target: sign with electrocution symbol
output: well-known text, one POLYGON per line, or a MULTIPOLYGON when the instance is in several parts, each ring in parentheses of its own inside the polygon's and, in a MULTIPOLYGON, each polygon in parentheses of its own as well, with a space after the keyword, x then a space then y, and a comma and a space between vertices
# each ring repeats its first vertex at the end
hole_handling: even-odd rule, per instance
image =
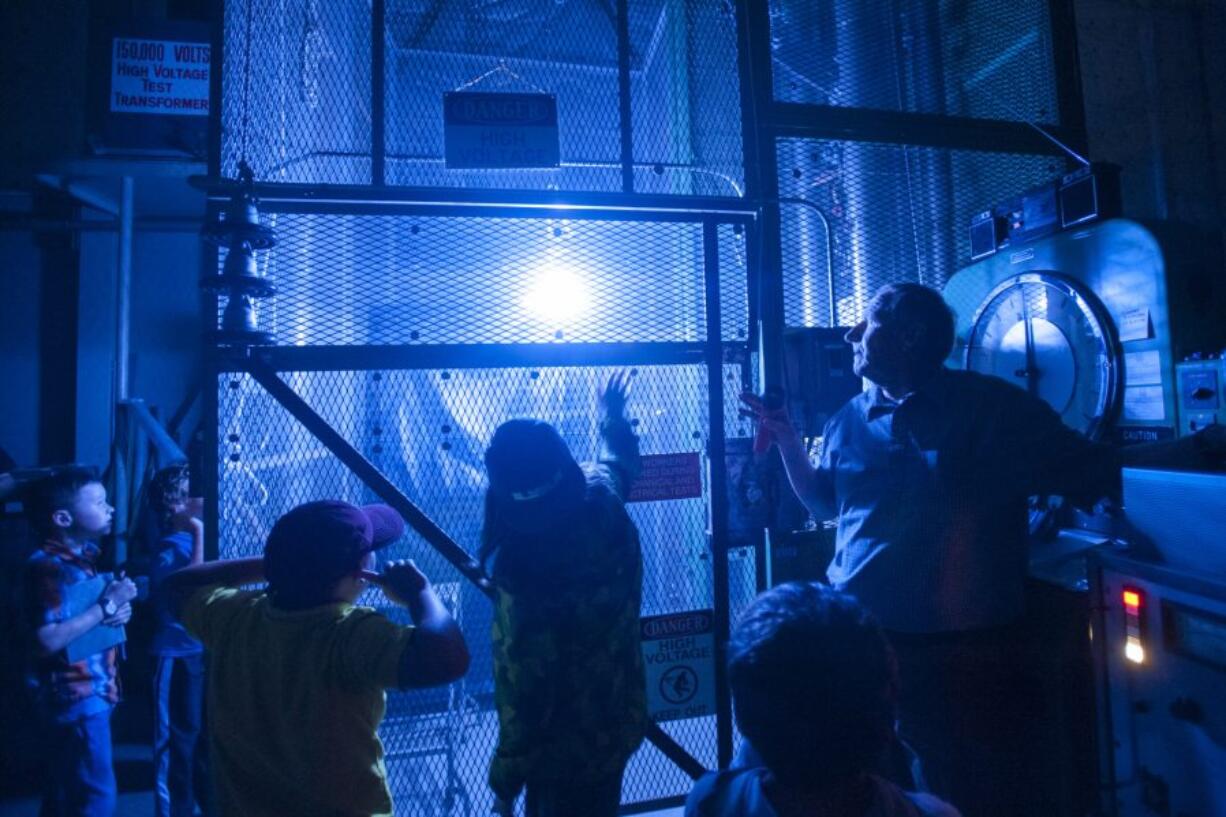
POLYGON ((715 691, 713 610, 699 610, 643 618, 641 622, 641 644, 646 671, 649 714, 654 721, 677 720, 715 714, 715 691))

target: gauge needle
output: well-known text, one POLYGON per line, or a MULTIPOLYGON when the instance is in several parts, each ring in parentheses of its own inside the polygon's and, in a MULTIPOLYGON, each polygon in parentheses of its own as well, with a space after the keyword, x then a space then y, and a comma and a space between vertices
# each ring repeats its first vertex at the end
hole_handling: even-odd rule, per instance
POLYGON ((1025 334, 1025 367, 1015 373, 1025 379, 1027 390, 1032 396, 1038 396, 1038 377, 1039 373, 1036 364, 1032 318, 1029 313, 1029 309, 1023 289, 1023 318, 1025 334))

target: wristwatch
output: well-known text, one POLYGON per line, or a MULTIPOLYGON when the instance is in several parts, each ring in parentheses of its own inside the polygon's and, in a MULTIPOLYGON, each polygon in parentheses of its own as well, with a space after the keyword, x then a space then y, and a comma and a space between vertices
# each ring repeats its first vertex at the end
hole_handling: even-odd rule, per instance
POLYGON ((109 597, 105 597, 99 601, 105 618, 113 617, 118 611, 118 607, 114 601, 109 597))

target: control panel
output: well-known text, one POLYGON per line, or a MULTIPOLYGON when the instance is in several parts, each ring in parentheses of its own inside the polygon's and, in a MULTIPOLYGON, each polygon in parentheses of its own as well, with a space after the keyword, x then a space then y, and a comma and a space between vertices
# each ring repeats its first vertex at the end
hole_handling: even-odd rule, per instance
POLYGON ((1102 613, 1095 640, 1101 635, 1100 680, 1105 776, 1106 812, 1121 817, 1152 815, 1223 815, 1226 803, 1226 695, 1221 694, 1226 681, 1226 584, 1191 578, 1181 572, 1116 557, 1107 559, 1097 570, 1096 592, 1102 613))
POLYGON ((1120 214, 1119 167, 1106 164, 1095 164, 1081 168, 1060 178, 1025 191, 972 216, 969 223, 970 260, 979 260, 1007 247, 1016 247, 1054 233, 1090 222, 1115 217, 1120 214))
POLYGON ((1217 358, 1204 360, 1189 360, 1175 364, 1178 393, 1178 408, 1180 421, 1179 436, 1191 435, 1211 424, 1226 424, 1226 395, 1222 394, 1226 386, 1226 360, 1217 358))

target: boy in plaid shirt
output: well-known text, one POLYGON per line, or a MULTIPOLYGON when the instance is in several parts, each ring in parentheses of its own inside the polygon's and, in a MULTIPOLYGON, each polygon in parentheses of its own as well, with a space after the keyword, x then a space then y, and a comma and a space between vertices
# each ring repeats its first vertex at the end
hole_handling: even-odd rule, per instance
POLYGON ((131 620, 131 601, 138 592, 132 580, 121 577, 107 584, 94 604, 75 612, 68 605, 69 587, 96 577, 97 540, 110 531, 113 509, 106 501, 106 490, 90 469, 74 468, 63 470, 34 485, 25 505, 30 519, 43 541, 27 562, 26 595, 34 660, 31 682, 35 688, 50 752, 42 815, 113 815, 117 797, 111 754, 110 716, 120 696, 117 672, 118 647, 111 647, 74 661, 68 659, 65 647, 101 624, 120 626, 131 620))

